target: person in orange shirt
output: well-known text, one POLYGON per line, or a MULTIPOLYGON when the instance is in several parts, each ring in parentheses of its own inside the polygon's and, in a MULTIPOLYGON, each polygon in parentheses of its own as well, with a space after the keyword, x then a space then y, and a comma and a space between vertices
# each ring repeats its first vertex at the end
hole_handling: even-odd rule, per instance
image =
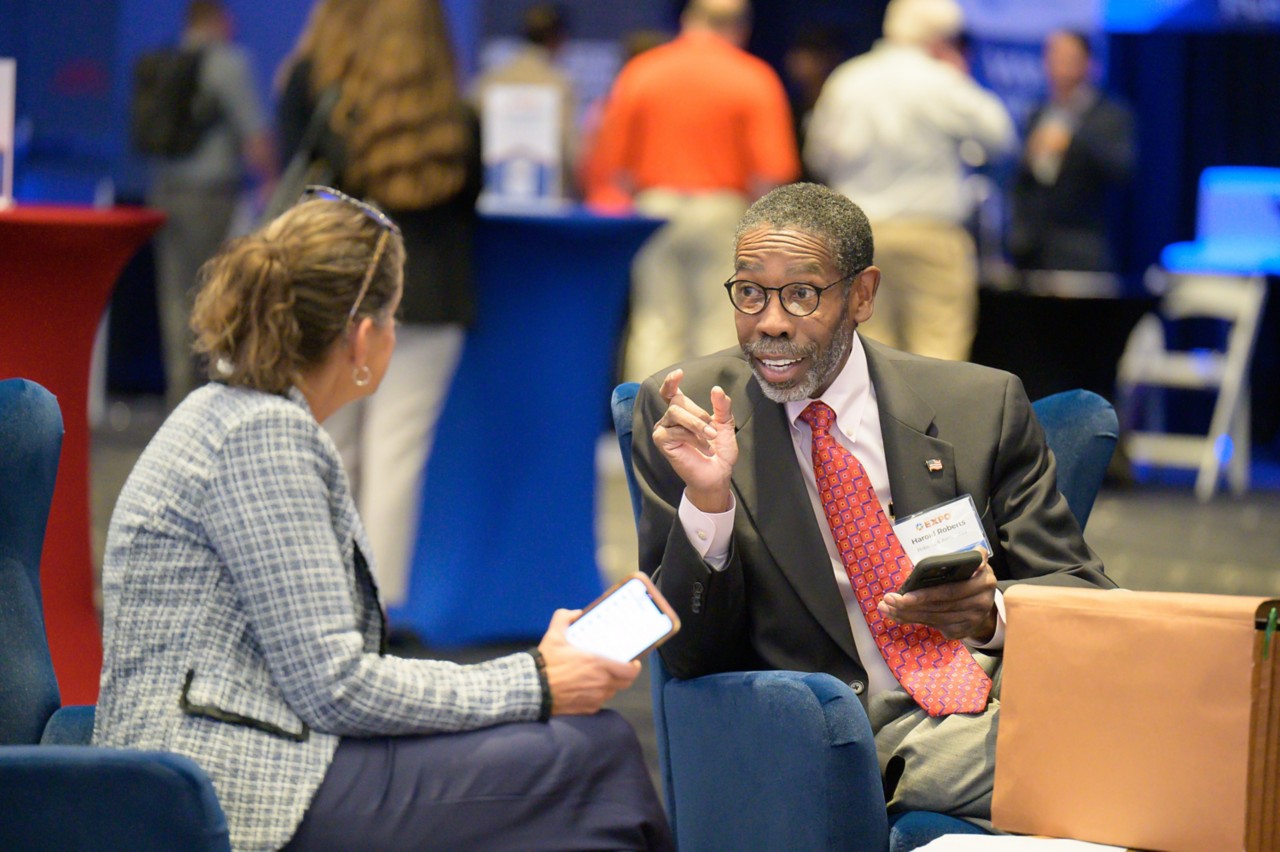
POLYGON ((595 165, 610 191, 632 199, 637 212, 669 220, 639 251, 632 267, 633 296, 630 332, 623 376, 636 380, 694 354, 736 346, 735 329, 720 309, 721 285, 732 272, 732 238, 736 224, 750 202, 777 185, 795 180, 800 170, 788 101, 782 82, 769 65, 744 51, 751 19, 747 0, 691 0, 681 18, 681 34, 671 42, 643 53, 625 66, 612 88, 601 125, 595 165))
MULTIPOLYGON (((629 212, 632 207, 631 198, 627 193, 619 191, 611 181, 609 175, 603 174, 598 147, 599 136, 609 94, 607 90, 586 107, 582 121, 577 178, 584 203, 594 210, 605 214, 629 212)), ((640 54, 669 42, 673 34, 659 29, 639 29, 626 34, 622 40, 622 58, 619 64, 619 71, 640 54)))

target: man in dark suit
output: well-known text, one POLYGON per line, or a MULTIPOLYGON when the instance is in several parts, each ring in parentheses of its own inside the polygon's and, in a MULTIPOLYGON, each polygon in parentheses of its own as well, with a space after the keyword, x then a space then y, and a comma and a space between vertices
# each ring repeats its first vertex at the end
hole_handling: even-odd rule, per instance
POLYGON ((847 198, 815 184, 792 184, 773 191, 750 207, 736 231, 735 274, 728 284, 741 348, 693 360, 645 381, 637 399, 635 467, 641 486, 640 561, 677 610, 684 628, 661 648, 664 660, 677 677, 759 668, 828 672, 848 682, 868 707, 892 808, 946 811, 980 821, 989 817, 1003 611, 1000 589, 1016 581, 1112 587, 1056 487, 1055 464, 1020 383, 1013 375, 966 363, 920 358, 861 339, 855 330, 872 312, 881 273, 872 264, 872 234, 863 212, 847 198), (884 538, 885 525, 964 495, 971 496, 990 550, 968 580, 903 595, 892 591, 912 567, 902 550, 886 550, 872 560, 891 563, 891 579, 859 580, 870 556, 854 544, 884 538), (906 671, 879 637, 905 625, 917 632, 905 642, 949 647, 946 665, 976 662, 989 678, 969 704, 938 706, 903 686, 922 673, 906 671), (833 515, 822 464, 848 451, 867 500, 849 528, 833 515), (811 425, 815 400, 834 417, 835 424, 811 425))
POLYGON ((1043 58, 1050 97, 1034 111, 1029 121, 1024 149, 1013 183, 1009 248, 1016 265, 1022 270, 1053 270, 1113 272, 1116 268, 1108 233, 1107 194, 1129 181, 1135 158, 1133 118, 1128 108, 1098 91, 1091 83, 1091 49, 1086 35, 1072 31, 1056 31, 1046 39, 1043 58))

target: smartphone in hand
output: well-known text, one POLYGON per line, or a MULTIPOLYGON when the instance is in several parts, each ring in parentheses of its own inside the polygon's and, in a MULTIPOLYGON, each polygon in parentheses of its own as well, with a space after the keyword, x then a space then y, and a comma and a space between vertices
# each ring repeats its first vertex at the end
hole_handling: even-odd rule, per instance
POLYGON ((912 572, 896 591, 902 594, 934 586, 963 581, 971 578, 982 562, 983 556, 979 550, 967 550, 952 553, 935 555, 923 558, 915 566, 912 572))
POLYGON ((588 606, 578 618, 567 627, 565 635, 570 644, 599 655, 622 662, 632 661, 660 644, 679 630, 680 623, 677 615, 647 575, 637 572, 625 578, 588 606))

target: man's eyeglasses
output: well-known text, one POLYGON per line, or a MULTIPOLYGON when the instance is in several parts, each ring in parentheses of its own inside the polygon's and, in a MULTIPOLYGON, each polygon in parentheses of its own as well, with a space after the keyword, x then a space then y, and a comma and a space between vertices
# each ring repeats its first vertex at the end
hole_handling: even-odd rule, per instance
POLYGON ((350 196, 334 188, 317 185, 310 185, 305 188, 301 201, 316 199, 338 201, 354 206, 380 226, 381 230, 368 268, 365 274, 355 301, 349 312, 347 323, 353 322, 366 294, 384 251, 390 233, 400 234, 400 229, 386 214, 373 205, 350 196))
POLYGON ((763 312, 767 306, 770 292, 776 292, 783 308, 788 313, 797 317, 805 317, 816 311, 823 293, 832 288, 850 280, 859 274, 861 270, 822 287, 811 284, 797 282, 778 287, 765 287, 752 281, 741 279, 731 279, 724 285, 732 303, 737 310, 748 315, 754 315, 763 312))

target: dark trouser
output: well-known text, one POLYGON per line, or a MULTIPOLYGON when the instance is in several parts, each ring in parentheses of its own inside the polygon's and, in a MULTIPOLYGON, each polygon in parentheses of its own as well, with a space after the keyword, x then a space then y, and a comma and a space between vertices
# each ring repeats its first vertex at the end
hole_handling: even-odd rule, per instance
POLYGON ((301 825, 286 850, 398 850, 402 849, 569 850, 674 849, 674 843, 630 724, 615 713, 606 711, 592 716, 557 716, 548 723, 515 723, 467 733, 429 736, 343 739, 301 825))

